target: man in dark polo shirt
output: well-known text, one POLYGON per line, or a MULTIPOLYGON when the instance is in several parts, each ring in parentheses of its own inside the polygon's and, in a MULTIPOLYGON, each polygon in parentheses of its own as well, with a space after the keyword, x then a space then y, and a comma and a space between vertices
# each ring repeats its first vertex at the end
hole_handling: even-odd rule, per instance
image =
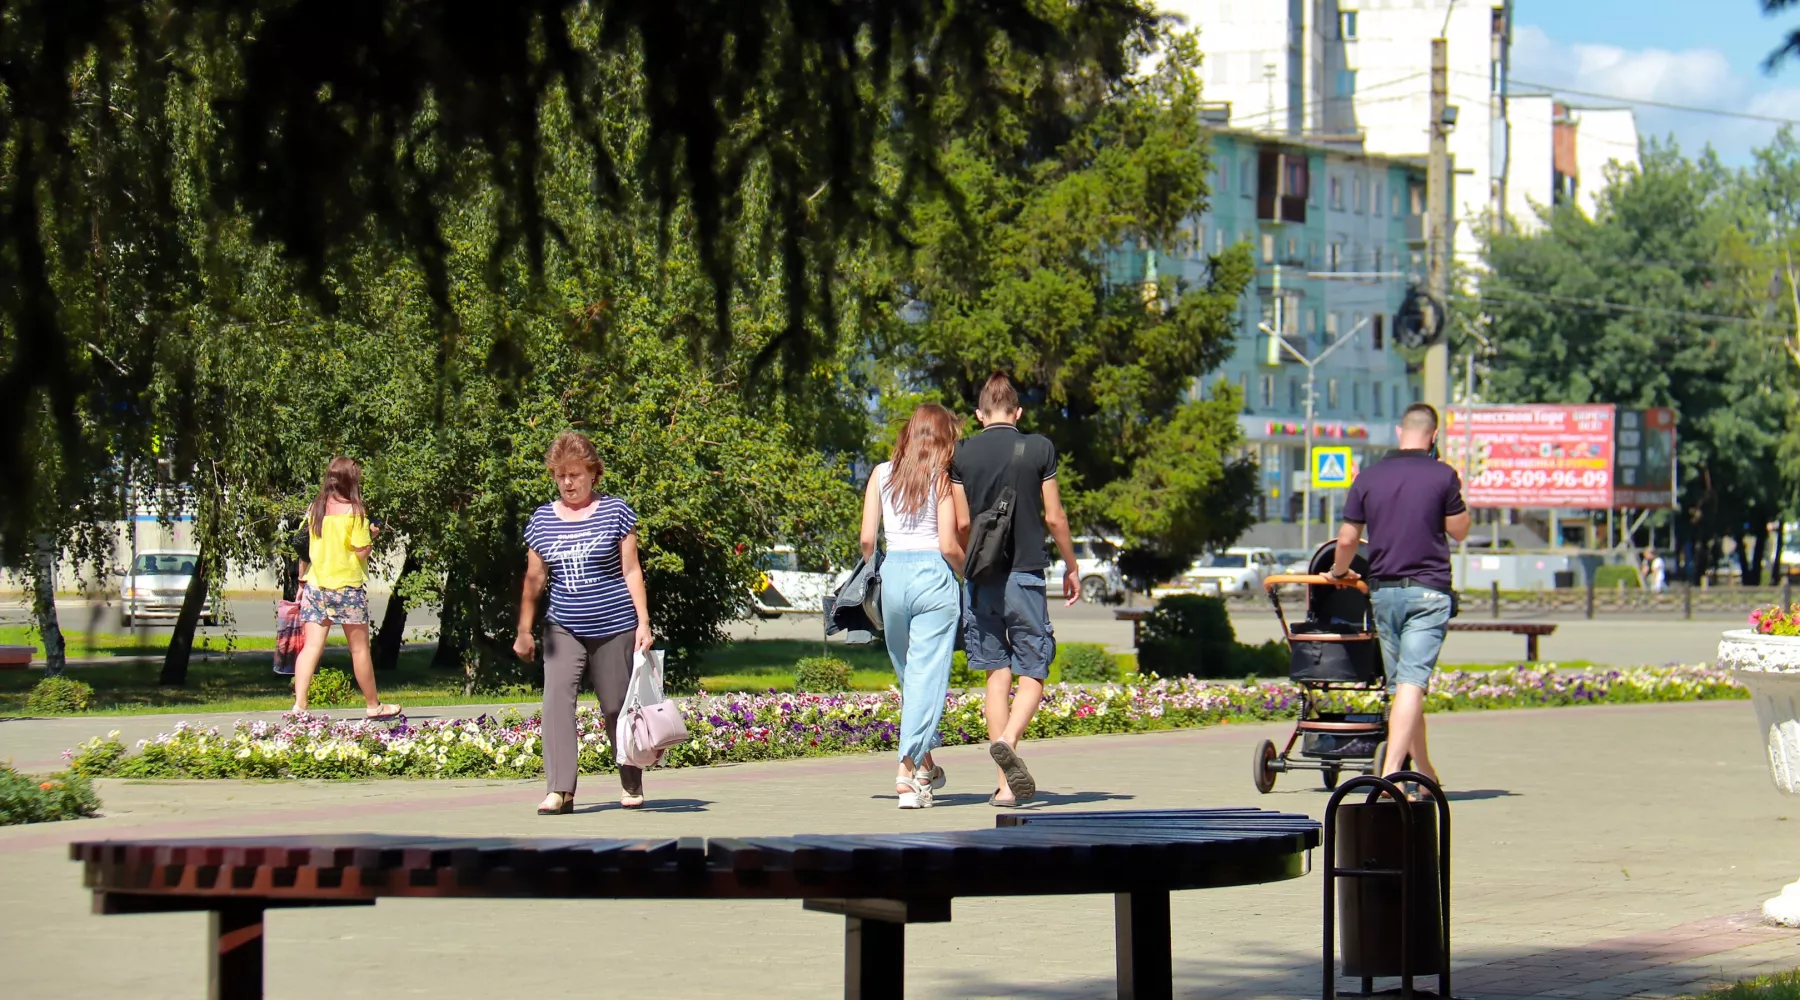
POLYGON ((967 583, 968 613, 964 622, 964 642, 970 668, 987 672, 985 711, 991 754, 999 769, 999 786, 989 802, 1000 807, 1012 807, 1033 797, 1036 784, 1015 750, 1040 703, 1056 646, 1047 608, 1045 571, 1049 564, 1043 546, 1046 530, 1054 538, 1065 565, 1062 588, 1068 604, 1074 604, 1080 592, 1075 553, 1056 479, 1057 457, 1054 445, 1046 436, 1022 433, 1016 425, 1023 413, 1016 390, 1007 374, 995 372, 979 393, 977 416, 985 430, 959 444, 949 472, 961 534, 967 544, 972 514, 989 510, 1010 481, 1017 497, 1011 524, 1011 571, 998 580, 967 583), (1012 697, 1013 675, 1018 676, 1018 695, 1012 697))
POLYGON ((1409 753, 1415 770, 1437 780, 1427 750, 1423 703, 1453 609, 1449 540, 1466 538, 1471 522, 1456 471, 1431 453, 1439 430, 1436 410, 1421 402, 1405 410, 1398 430, 1399 448, 1358 474, 1346 497, 1331 577, 1338 579, 1355 579, 1349 567, 1367 527, 1370 588, 1375 620, 1393 697, 1385 762, 1378 762, 1384 775, 1400 771, 1409 753))

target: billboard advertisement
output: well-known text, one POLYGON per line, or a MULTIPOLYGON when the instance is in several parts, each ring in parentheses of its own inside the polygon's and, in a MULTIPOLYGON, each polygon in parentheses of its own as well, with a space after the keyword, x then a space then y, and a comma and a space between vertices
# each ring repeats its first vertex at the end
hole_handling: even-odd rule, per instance
POLYGON ((1667 408, 1621 409, 1616 413, 1614 506, 1636 508, 1674 508, 1676 492, 1676 422, 1674 410, 1667 408))
POLYGON ((1464 497, 1471 508, 1607 508, 1614 504, 1615 407, 1611 404, 1591 405, 1535 404, 1449 409, 1446 425, 1439 438, 1442 458, 1465 475, 1464 497), (1472 439, 1473 453, 1464 464, 1472 439))

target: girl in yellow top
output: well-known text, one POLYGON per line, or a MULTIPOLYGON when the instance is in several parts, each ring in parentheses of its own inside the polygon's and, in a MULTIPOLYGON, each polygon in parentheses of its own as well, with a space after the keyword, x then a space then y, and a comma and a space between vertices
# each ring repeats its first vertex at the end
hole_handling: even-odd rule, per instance
POLYGON ((295 712, 306 712, 309 687, 323 651, 332 621, 342 628, 351 652, 354 674, 367 702, 366 718, 385 719, 401 715, 401 706, 380 703, 370 654, 366 564, 378 529, 371 525, 360 491, 361 468, 355 460, 340 456, 329 462, 320 491, 308 510, 309 551, 299 600, 305 641, 295 666, 295 712))

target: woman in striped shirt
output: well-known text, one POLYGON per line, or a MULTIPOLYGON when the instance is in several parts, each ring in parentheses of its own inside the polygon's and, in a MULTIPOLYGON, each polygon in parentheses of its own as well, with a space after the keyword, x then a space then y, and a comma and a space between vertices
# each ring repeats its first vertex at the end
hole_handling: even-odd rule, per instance
MULTIPOLYGON (((631 676, 634 652, 649 650, 653 644, 636 531, 637 515, 625 501, 595 491, 604 468, 592 442, 583 434, 564 431, 546 453, 546 463, 556 480, 560 497, 534 511, 525 532, 529 558, 513 652, 527 662, 536 656, 533 632, 540 595, 549 582, 549 599, 544 638, 544 694, 541 734, 548 792, 538 809, 540 816, 572 813, 578 766, 577 701, 584 677, 597 693, 609 740, 613 738, 631 676)), ((641 768, 620 765, 622 790, 621 806, 636 809, 644 804, 641 768)))

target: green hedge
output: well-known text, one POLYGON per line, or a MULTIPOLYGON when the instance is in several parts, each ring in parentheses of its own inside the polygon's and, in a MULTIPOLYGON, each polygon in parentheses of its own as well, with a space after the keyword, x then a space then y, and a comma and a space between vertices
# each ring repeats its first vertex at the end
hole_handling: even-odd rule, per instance
POLYGON ((1604 565, 1597 568, 1594 573, 1594 580, 1596 589, 1606 590, 1615 589, 1622 584, 1627 589, 1638 589, 1641 585, 1636 569, 1627 565, 1604 565))

